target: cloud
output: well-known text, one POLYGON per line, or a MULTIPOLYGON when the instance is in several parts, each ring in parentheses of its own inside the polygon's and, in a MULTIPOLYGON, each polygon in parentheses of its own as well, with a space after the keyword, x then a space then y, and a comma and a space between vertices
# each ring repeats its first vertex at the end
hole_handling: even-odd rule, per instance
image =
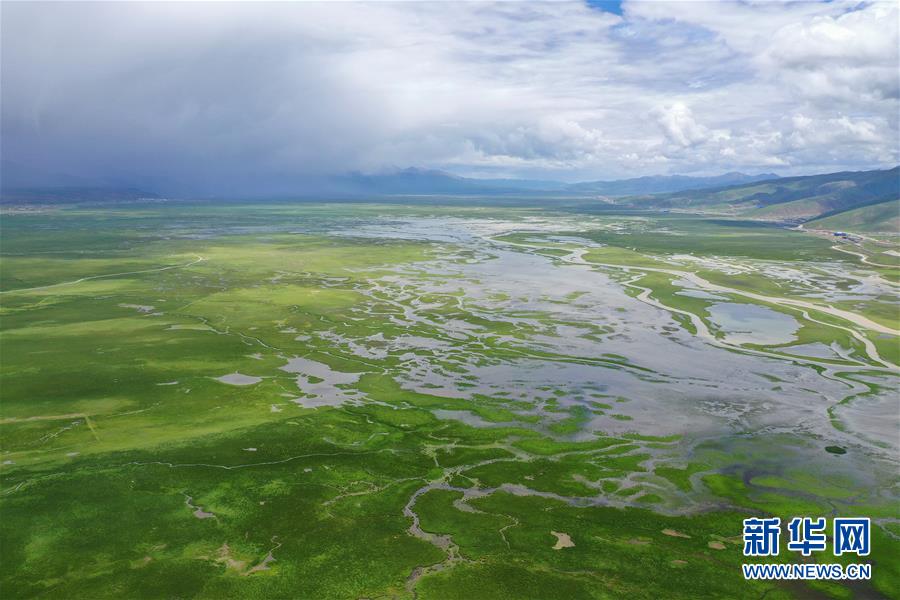
POLYGON ((689 107, 679 101, 669 106, 659 107, 652 112, 654 116, 668 139, 674 143, 684 147, 694 146, 707 140, 710 131, 701 124, 697 123, 689 107))
POLYGON ((621 16, 579 3, 33 3, 3 3, 1 121, 4 159, 97 180, 135 182, 175 193, 267 193, 295 189, 312 175, 415 165, 471 173, 576 179, 605 178, 665 172, 706 172, 779 166, 783 173, 890 164, 898 161, 897 24, 895 4, 741 2, 727 3, 624 2, 621 16))
POLYGON ((865 103, 885 102, 891 106, 900 96, 900 61, 896 25, 900 17, 897 3, 873 4, 865 10, 855 10, 838 16, 822 15, 805 22, 793 23, 778 30, 759 59, 763 67, 773 73, 780 83, 790 86, 800 96, 813 102, 825 104, 839 99, 851 107, 865 103))

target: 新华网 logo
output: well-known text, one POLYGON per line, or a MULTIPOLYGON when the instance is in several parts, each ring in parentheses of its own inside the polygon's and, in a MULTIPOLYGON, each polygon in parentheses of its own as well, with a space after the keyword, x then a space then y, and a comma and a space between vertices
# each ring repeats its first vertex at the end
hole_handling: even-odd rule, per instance
MULTIPOLYGON (((742 564, 745 579, 869 579, 871 575, 871 564, 817 564, 807 562, 792 564, 742 564)), ((743 520, 743 555, 749 557, 773 557, 779 555, 781 546, 782 523, 779 517, 761 518, 754 517, 743 520)), ((871 524, 869 518, 850 518, 838 517, 833 519, 831 531, 832 552, 835 557, 853 553, 859 557, 869 556, 871 549, 871 524)), ((826 551, 828 547, 827 523, 825 518, 795 517, 787 523, 787 550, 800 553, 804 557, 810 557, 813 553, 826 551)))

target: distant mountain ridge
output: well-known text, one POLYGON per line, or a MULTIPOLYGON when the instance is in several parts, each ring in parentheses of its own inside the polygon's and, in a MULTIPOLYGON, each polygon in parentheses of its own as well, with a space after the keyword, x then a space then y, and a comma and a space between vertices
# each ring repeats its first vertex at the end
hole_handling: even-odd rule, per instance
POLYGON ((673 192, 774 179, 779 176, 771 173, 752 175, 734 172, 712 177, 666 176, 648 176, 621 180, 580 182, 572 184, 550 180, 466 178, 438 170, 410 168, 394 172, 379 174, 363 174, 357 173, 329 178, 325 186, 328 190, 346 193, 375 194, 504 194, 527 193, 561 193, 575 195, 599 195, 613 197, 673 192))
MULTIPOLYGON (((772 173, 753 175, 734 172, 712 177, 666 176, 649 176, 613 181, 590 181, 571 184, 559 181, 545 180, 464 177, 438 170, 412 168, 373 174, 356 173, 328 176, 304 177, 299 176, 270 190, 262 189, 256 195, 263 197, 267 195, 288 196, 352 197, 388 195, 535 195, 548 194, 572 196, 597 196, 614 197, 666 193, 767 180, 778 177, 772 173)), ((34 190, 40 190, 40 196, 46 197, 51 189, 103 190, 148 189, 148 184, 136 185, 118 181, 103 181, 83 179, 69 175, 43 171, 19 164, 3 161, 0 191, 5 198, 34 196, 34 190)), ((246 197, 246 194, 233 191, 229 194, 213 194, 212 197, 246 197)))
MULTIPOLYGON (((532 202, 542 199, 567 198, 596 202, 601 199, 615 206, 651 210, 670 209, 772 221, 799 223, 828 218, 825 223, 851 222, 874 231, 896 222, 894 205, 900 206, 900 167, 885 170, 843 172, 782 178, 770 173, 751 175, 735 172, 711 177, 671 176, 649 176, 613 181, 591 181, 572 184, 549 180, 467 178, 442 171, 412 168, 377 174, 352 173, 343 175, 297 178, 283 184, 278 191, 261 190, 254 194, 244 194, 237 190, 227 194, 187 197, 232 199, 311 198, 322 200, 360 199, 397 196, 469 196, 528 199, 532 202), (852 210, 858 211, 844 218, 830 218, 852 210), (859 210, 877 204, 877 209, 859 210)), ((3 161, 0 176, 0 201, 26 204, 130 201, 159 197, 147 187, 112 181, 99 182, 26 168, 3 161)))
MULTIPOLYGON (((209 198, 305 197, 312 196, 328 198, 394 195, 487 195, 543 192, 565 190, 566 184, 557 181, 504 179, 479 179, 462 177, 442 171, 413 168, 377 174, 353 173, 329 176, 297 176, 276 186, 266 186, 255 192, 248 193, 238 190, 217 194, 195 193, 189 190, 182 193, 168 192, 174 196, 209 198)), ((0 193, 4 200, 26 201, 31 198, 46 200, 55 197, 85 200, 95 195, 99 201, 119 191, 128 191, 129 197, 136 189, 147 189, 148 185, 130 185, 119 181, 90 179, 36 169, 25 165, 3 161, 0 171, 0 193)), ((163 188, 176 186, 161 184, 163 188)), ((155 195, 147 191, 146 196, 155 195)))
POLYGON ((526 191, 557 189, 564 184, 557 182, 532 182, 525 180, 478 179, 459 176, 442 171, 414 168, 408 168, 392 172, 375 174, 354 173, 329 177, 317 183, 324 192, 357 195, 439 195, 512 193, 526 191))
POLYGON ((666 193, 733 185, 776 179, 780 176, 773 173, 750 175, 738 172, 730 172, 719 176, 703 177, 695 177, 678 175, 666 176, 647 176, 623 180, 582 182, 567 186, 568 190, 591 192, 611 196, 621 196, 666 193))
MULTIPOLYGON (((635 207, 681 209, 702 212, 715 212, 743 216, 765 220, 802 222, 834 215, 864 207, 898 200, 900 196, 900 166, 893 169, 851 172, 841 172, 818 175, 790 177, 738 185, 638 198, 624 199, 622 203, 635 207)), ((883 213, 871 211, 865 214, 878 215, 883 213)))

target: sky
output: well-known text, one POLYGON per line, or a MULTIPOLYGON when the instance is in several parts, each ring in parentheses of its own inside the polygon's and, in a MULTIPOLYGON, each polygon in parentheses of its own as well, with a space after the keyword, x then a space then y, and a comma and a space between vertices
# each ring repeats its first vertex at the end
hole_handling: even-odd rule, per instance
POLYGON ((541 2, 75 3, 3 2, 0 6, 0 138, 5 177, 127 183, 171 193, 287 190, 309 178, 348 172, 380 173, 413 166, 478 177, 513 177, 575 181, 666 174, 709 175, 732 171, 786 175, 895 166, 899 154, 900 74, 897 2, 657 2, 592 0, 588 2, 541 2))

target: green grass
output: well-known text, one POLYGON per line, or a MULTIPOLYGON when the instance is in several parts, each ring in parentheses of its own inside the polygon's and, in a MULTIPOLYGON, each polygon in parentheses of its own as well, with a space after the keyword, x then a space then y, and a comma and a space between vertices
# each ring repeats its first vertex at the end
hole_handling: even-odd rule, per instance
MULTIPOLYGON (((853 443, 799 430, 772 435, 686 419, 676 434, 646 430, 639 408, 669 401, 666 373, 653 373, 621 340, 618 307, 594 304, 593 289, 554 289, 578 277, 548 283, 544 298, 528 299, 528 285, 473 294, 465 285, 475 264, 489 280, 493 255, 478 247, 362 235, 362 226, 420 217, 498 219, 528 228, 535 217, 555 224, 554 232, 607 245, 586 249, 587 262, 670 269, 673 255, 689 253, 754 266, 770 261, 811 270, 817 261, 851 262, 817 238, 779 229, 669 215, 594 216, 542 209, 475 206, 274 203, 71 208, 0 218, 0 455, 0 594, 5 598, 132 598, 411 597, 409 578, 416 569, 445 562, 447 551, 412 534, 404 508, 424 485, 438 487, 415 497, 422 530, 451 538, 462 560, 418 578, 414 591, 421 598, 802 597, 813 589, 744 582, 740 574, 740 521, 748 515, 841 514, 885 519, 897 513, 890 470, 853 443), (490 388, 521 363, 529 370, 599 367, 603 376, 582 389, 560 377, 490 388), (306 394, 284 367, 293 356, 317 362, 322 370, 305 374, 306 394), (606 389, 619 376, 641 382, 633 398, 606 389), (423 363, 435 371, 434 383, 413 386, 409 375, 423 363), (215 379, 234 372, 260 379, 239 387, 215 379), (555 551, 553 531, 570 534, 576 546, 555 551), (330 389, 329 372, 350 378, 330 389), (834 444, 848 449, 840 457, 824 449, 834 444), (583 219, 590 231, 572 232, 583 219)), ((703 278, 739 289, 793 298, 807 291, 759 269, 738 274, 697 267, 703 278)), ((649 272, 634 281, 661 303, 705 318, 709 300, 683 296, 674 276, 649 272)), ((496 238, 514 253, 538 252, 560 270, 577 241, 554 242, 544 233, 514 232, 496 238)), ((874 590, 896 598, 898 544, 877 526, 874 590)), ((796 343, 835 342, 861 356, 860 346, 816 312, 826 325, 803 321, 796 343)), ((840 306, 896 326, 888 297, 840 306)), ((890 389, 895 381, 875 370, 852 380, 872 394, 890 389)), ((660 340, 693 332, 660 316, 660 340)), ((616 292, 637 272, 604 271, 616 292)), ((896 359, 895 339, 872 338, 884 356, 896 359)), ((817 589, 837 596, 873 588, 835 585, 817 589)), ((761 400, 776 392, 754 387, 761 400)))
POLYGON ((854 209, 812 221, 806 226, 812 228, 860 232, 876 232, 897 233, 900 229, 900 201, 894 199, 886 202, 854 209))

